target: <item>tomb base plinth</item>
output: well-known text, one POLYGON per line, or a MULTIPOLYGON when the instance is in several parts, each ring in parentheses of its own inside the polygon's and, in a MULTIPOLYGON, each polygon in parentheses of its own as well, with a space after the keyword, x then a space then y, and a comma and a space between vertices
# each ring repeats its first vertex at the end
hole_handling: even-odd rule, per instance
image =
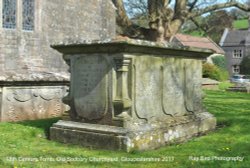
POLYGON ((67 143, 79 145, 95 149, 120 150, 129 152, 134 151, 140 151, 156 149, 163 146, 170 144, 184 142, 193 137, 205 134, 209 131, 215 129, 216 119, 210 114, 205 112, 199 114, 194 118, 193 116, 187 117, 172 118, 165 122, 158 122, 138 125, 131 128, 118 127, 114 126, 92 124, 75 122, 71 121, 60 121, 55 124, 51 127, 51 139, 63 143, 67 143))

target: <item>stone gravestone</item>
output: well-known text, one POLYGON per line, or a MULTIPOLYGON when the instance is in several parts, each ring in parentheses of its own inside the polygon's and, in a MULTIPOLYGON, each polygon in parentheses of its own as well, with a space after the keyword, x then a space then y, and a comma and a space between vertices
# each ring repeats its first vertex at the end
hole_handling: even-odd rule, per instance
POLYGON ((78 42, 54 45, 53 48, 64 54, 64 59, 70 66, 71 77, 70 84, 70 93, 64 100, 71 108, 66 118, 54 124, 51 128, 51 139, 60 142, 77 144, 89 147, 126 151, 154 149, 167 144, 177 142, 181 142, 214 129, 216 125, 216 119, 209 113, 205 111, 202 106, 202 92, 201 88, 202 66, 202 62, 211 52, 198 49, 179 49, 154 43, 136 40, 112 40, 108 42, 94 41, 90 43, 78 42))

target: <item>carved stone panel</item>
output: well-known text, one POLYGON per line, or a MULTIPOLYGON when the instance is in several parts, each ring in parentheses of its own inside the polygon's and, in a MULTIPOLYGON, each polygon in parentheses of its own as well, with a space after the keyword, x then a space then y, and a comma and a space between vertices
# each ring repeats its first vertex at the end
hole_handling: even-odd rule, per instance
POLYGON ((147 120, 158 119, 163 119, 164 117, 171 116, 175 117, 197 112, 202 110, 201 95, 201 69, 201 65, 200 61, 189 59, 172 58, 166 57, 168 58, 146 57, 136 57, 136 62, 134 67, 135 79, 135 95, 134 108, 138 118, 147 120))
POLYGON ((186 64, 187 67, 188 65, 188 68, 186 68, 185 76, 186 84, 186 107, 191 111, 195 112, 199 112, 202 111, 202 92, 201 88, 202 84, 201 82, 202 72, 202 66, 200 61, 194 60, 185 60, 186 64))
POLYGON ((107 78, 108 65, 105 58, 97 55, 92 55, 90 56, 80 56, 74 60, 73 67, 73 95, 74 109, 76 109, 77 115, 88 120, 94 120, 101 119, 107 112, 108 107, 107 78))
POLYGON ((136 58, 136 61, 134 69, 135 85, 135 95, 134 108, 136 113, 138 117, 142 119, 149 120, 156 118, 163 115, 161 99, 162 97, 162 88, 160 87, 162 84, 162 74, 161 70, 162 60, 161 58, 149 57, 144 56, 146 57, 140 57, 136 58))
POLYGON ((185 92, 184 81, 184 73, 185 69, 183 60, 182 59, 174 58, 167 58, 163 59, 163 103, 162 101, 164 112, 173 116, 180 116, 185 115, 186 111, 184 107, 185 101, 184 96, 185 92))
POLYGON ((3 89, 2 110, 1 121, 16 122, 14 121, 30 120, 41 119, 61 116, 67 106, 62 103, 62 99, 66 93, 66 87, 62 86, 63 87, 53 87, 39 86, 37 87, 4 87, 3 89))

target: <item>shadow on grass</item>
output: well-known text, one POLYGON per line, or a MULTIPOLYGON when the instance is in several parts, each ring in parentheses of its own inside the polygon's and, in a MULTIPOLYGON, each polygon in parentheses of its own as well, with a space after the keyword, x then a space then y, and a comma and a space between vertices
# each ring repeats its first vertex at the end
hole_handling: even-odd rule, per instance
POLYGON ((36 120, 28 121, 23 121, 16 123, 24 126, 26 126, 35 127, 40 129, 44 130, 44 131, 46 138, 49 138, 49 132, 50 134, 49 130, 51 126, 59 120, 62 118, 51 118, 49 119, 36 120))

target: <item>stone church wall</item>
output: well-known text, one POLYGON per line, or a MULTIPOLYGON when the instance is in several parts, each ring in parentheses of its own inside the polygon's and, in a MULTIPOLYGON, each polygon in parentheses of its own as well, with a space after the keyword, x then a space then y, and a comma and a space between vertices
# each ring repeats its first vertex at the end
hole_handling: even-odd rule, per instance
MULTIPOLYGON (((16 29, 7 29, 2 27, 2 19, 0 19, 0 76, 1 98, 0 121, 12 121, 25 120, 58 116, 64 111, 64 108, 61 99, 66 92, 69 80, 68 67, 62 59, 61 54, 49 47, 51 44, 65 40, 92 40, 96 39, 100 40, 115 37, 115 9, 110 0, 35 0, 35 8, 34 31, 28 31, 22 29, 22 0, 17 0, 16 29), (32 115, 27 111, 32 111, 30 104, 42 104, 40 110, 37 106, 35 111, 45 111, 43 109, 50 109, 47 104, 51 102, 42 102, 38 98, 40 93, 46 97, 51 97, 50 95, 46 96, 46 94, 50 94, 54 92, 62 95, 55 96, 60 102, 61 111, 51 115, 47 112, 37 115, 32 115), (15 101, 18 101, 18 106, 11 109, 19 109, 7 115, 13 117, 4 117, 6 112, 6 108, 11 108, 10 101, 6 95, 10 95, 15 107, 15 101), (26 105, 19 105, 25 102, 16 97, 25 96, 30 98, 25 99, 26 105), (23 112, 27 112, 27 117, 17 117, 13 120, 13 118, 23 112), (53 87, 48 89, 51 85, 53 87)), ((0 18, 2 18, 2 11, 3 1, 0 1, 0 18)), ((50 99, 44 99, 40 96, 43 101, 50 101, 50 99)))

